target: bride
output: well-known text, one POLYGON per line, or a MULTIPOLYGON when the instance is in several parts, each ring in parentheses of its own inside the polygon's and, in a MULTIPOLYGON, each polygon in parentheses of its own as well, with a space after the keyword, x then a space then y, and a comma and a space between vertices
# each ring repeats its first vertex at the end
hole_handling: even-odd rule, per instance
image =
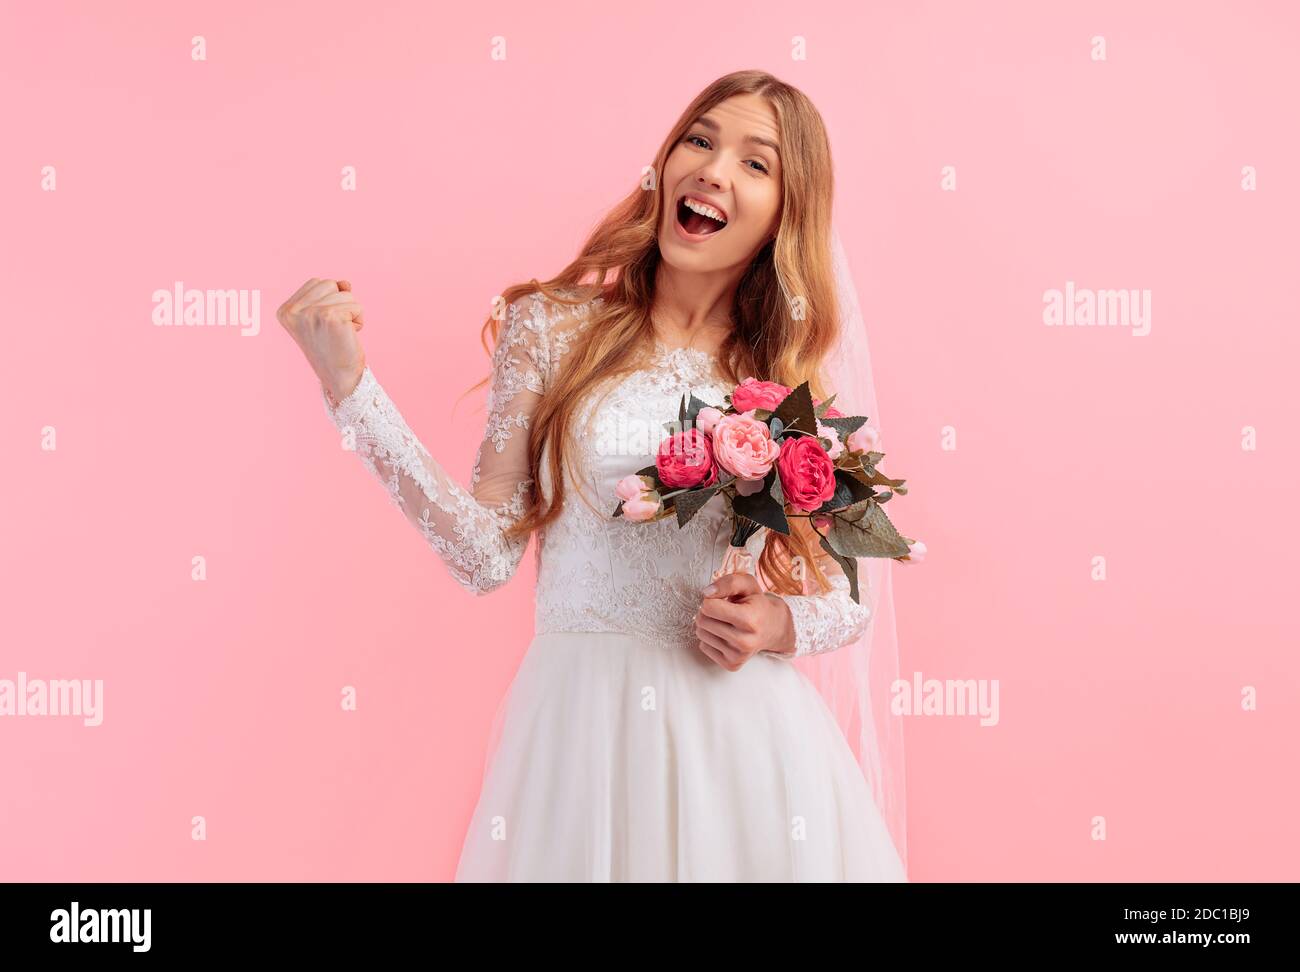
POLYGON ((837 650, 862 636, 872 618, 870 600, 855 601, 840 566, 820 549, 806 519, 791 518, 790 536, 766 531, 756 572, 715 575, 731 538, 723 496, 715 496, 681 529, 673 518, 642 522, 613 517, 616 483, 651 462, 684 393, 717 405, 748 375, 793 387, 805 380, 824 399, 822 372, 840 337, 831 254, 831 160, 822 118, 805 95, 768 74, 744 70, 718 79, 692 102, 661 146, 650 177, 605 218, 574 261, 555 278, 510 286, 483 327, 493 335, 487 424, 468 488, 453 480, 409 428, 366 360, 358 338, 365 315, 347 281, 309 279, 276 313, 320 379, 324 408, 460 585, 484 595, 511 580, 533 532, 538 535, 535 635, 495 716, 480 796, 462 846, 456 881, 906 881, 905 866, 874 794, 827 703, 793 661, 837 650))

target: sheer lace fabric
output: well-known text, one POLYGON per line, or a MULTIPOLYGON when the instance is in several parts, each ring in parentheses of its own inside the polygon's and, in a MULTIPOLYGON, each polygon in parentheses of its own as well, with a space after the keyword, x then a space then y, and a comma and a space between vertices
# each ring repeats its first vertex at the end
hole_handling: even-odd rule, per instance
MULTIPOLYGON (((652 358, 643 368, 585 396, 578 409, 573 462, 579 481, 566 483, 566 503, 558 518, 538 536, 536 632, 593 631, 636 633, 668 646, 695 644, 694 619, 705 586, 724 556, 730 533, 722 497, 713 497, 683 529, 672 519, 638 525, 613 516, 615 482, 651 462, 683 393, 719 403, 730 388, 708 352, 656 344, 652 358)), ((528 470, 528 438, 537 406, 577 334, 591 324, 591 311, 602 299, 575 306, 562 305, 534 292, 507 306, 493 356, 486 424, 468 489, 451 478, 407 424, 369 366, 355 389, 338 404, 321 388, 325 410, 354 450, 462 587, 477 596, 491 592, 512 578, 525 552, 528 538, 506 539, 503 532, 525 514, 534 486, 528 470)), ((767 656, 790 658, 830 651, 860 636, 870 620, 869 606, 851 600, 848 581, 829 557, 821 562, 834 584, 829 594, 781 595, 791 611, 796 635, 795 654, 767 656)), ((542 468, 542 496, 552 496, 548 465, 542 468)))

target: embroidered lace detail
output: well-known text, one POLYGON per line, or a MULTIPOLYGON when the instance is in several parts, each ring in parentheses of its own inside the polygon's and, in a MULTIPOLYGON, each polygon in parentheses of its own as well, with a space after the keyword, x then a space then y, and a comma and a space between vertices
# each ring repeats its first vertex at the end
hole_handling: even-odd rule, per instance
POLYGON ((697 380, 702 377, 706 379, 715 377, 716 361, 713 355, 706 350, 687 347, 670 347, 661 340, 656 338, 653 343, 654 347, 654 359, 659 368, 688 380, 697 380))
MULTIPOLYGON (((858 604, 851 598, 849 580, 844 574, 831 571, 828 577, 833 589, 826 594, 810 595, 780 595, 791 609, 796 635, 796 650, 794 655, 778 655, 785 658, 800 657, 830 651, 856 640, 866 632, 871 616, 869 603, 858 604)), ((865 592, 860 591, 860 596, 865 597, 865 592)))
POLYGON ((527 537, 507 540, 503 532, 526 514, 534 483, 528 475, 527 435, 529 423, 550 374, 552 351, 564 349, 568 335, 560 336, 563 311, 544 306, 540 293, 533 293, 508 305, 493 354, 486 429, 475 460, 469 491, 452 479, 413 433, 368 366, 355 390, 335 407, 322 388, 324 408, 369 469, 382 481, 393 503, 418 527, 427 542, 439 555, 456 581, 478 595, 492 591, 513 577, 527 544, 527 537))
MULTIPOLYGON (((723 498, 714 496, 683 529, 673 519, 641 524, 613 517, 616 481, 651 462, 684 393, 721 405, 731 388, 710 351, 670 347, 657 340, 646 366, 584 396, 575 413, 572 465, 575 478, 566 483, 566 501, 559 515, 539 537, 535 632, 600 631, 635 633, 665 647, 695 647, 694 617, 705 587, 724 556, 730 533, 723 498)), ((560 304, 535 291, 508 306, 493 356, 486 425, 468 490, 456 483, 416 437, 368 367, 354 392, 334 408, 322 390, 326 411, 345 435, 355 436, 355 450, 462 586, 474 594, 491 592, 514 576, 526 548, 526 538, 507 541, 502 532, 525 515, 536 494, 551 497, 550 464, 544 464, 537 490, 528 475, 528 440, 536 407, 575 337, 590 324, 590 312, 602 299, 574 306, 560 304)), ((866 621, 843 587, 827 595, 788 597, 803 655, 839 646, 866 621)))

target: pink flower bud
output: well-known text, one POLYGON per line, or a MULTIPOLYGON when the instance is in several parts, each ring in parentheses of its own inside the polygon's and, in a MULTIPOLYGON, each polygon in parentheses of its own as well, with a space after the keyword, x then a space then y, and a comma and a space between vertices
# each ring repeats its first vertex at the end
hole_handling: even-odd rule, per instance
POLYGON ((917 540, 909 544, 909 554, 899 562, 906 564, 911 564, 920 563, 925 557, 927 550, 926 546, 921 540, 917 540))
POLYGON ((711 434, 718 421, 722 418, 724 413, 720 410, 714 407, 704 407, 697 414, 695 427, 706 434, 711 434))
POLYGON ((630 474, 619 481, 615 488, 615 493, 618 499, 625 501, 636 499, 652 485, 646 478, 636 474, 630 474))
POLYGON ((653 519, 661 507, 661 499, 658 491, 649 491, 634 499, 625 501, 622 508, 624 517, 632 522, 643 522, 653 519))
POLYGON ((832 445, 828 452, 829 457, 833 460, 837 458, 844 451, 844 447, 840 440, 838 431, 818 421, 817 426, 818 435, 831 441, 832 445))
POLYGON ((848 436, 846 443, 849 450, 853 452, 861 452, 878 451, 879 441, 879 431, 870 425, 864 424, 848 436))

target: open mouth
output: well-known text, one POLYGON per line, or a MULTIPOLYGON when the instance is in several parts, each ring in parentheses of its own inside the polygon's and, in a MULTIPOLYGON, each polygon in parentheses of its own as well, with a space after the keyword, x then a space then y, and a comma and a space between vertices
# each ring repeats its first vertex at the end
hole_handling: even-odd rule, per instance
POLYGON ((676 213, 677 221, 688 234, 704 236, 710 235, 719 231, 727 225, 725 220, 717 219, 691 208, 684 197, 678 201, 676 213))

